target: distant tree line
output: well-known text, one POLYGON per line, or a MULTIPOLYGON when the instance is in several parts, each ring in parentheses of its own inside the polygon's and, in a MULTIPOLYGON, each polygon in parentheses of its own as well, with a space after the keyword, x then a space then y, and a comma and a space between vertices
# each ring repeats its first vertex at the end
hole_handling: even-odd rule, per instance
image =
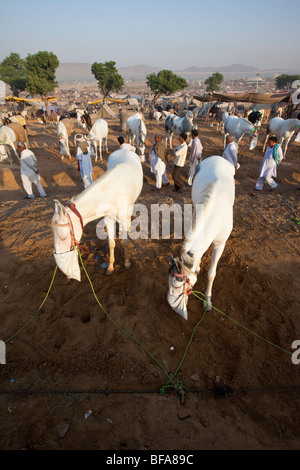
MULTIPOLYGON (((47 97, 49 93, 53 92, 58 85, 56 78, 56 70, 59 65, 59 61, 57 57, 54 53, 45 51, 41 51, 32 55, 30 54, 23 60, 18 53, 13 52, 0 63, 0 79, 10 85, 13 95, 17 97, 22 91, 26 91, 31 95, 39 95, 46 104, 48 111, 48 104, 47 97)), ((91 68, 91 71, 98 83, 99 88, 103 96, 104 100, 113 92, 120 91, 124 86, 124 78, 119 74, 114 61, 109 61, 102 63, 94 62, 91 68)), ((181 77, 168 70, 162 70, 156 74, 152 73, 146 76, 148 86, 155 95, 155 100, 160 94, 169 95, 188 87, 187 81, 181 77)), ((213 83, 219 83, 220 79, 221 74, 214 74, 213 79, 213 83)))
POLYGON ((300 80, 300 75, 294 75, 282 74, 276 78, 276 85, 278 89, 290 89, 294 81, 300 80))

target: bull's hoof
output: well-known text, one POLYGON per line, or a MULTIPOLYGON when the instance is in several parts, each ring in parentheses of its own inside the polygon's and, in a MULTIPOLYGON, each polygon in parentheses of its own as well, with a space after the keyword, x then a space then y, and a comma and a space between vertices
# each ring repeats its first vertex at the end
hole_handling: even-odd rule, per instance
POLYGON ((106 271, 106 275, 109 276, 113 274, 114 270, 114 268, 110 269, 108 268, 106 271))
POLYGON ((126 270, 130 270, 131 266, 131 262, 129 261, 125 261, 124 265, 125 269, 126 270))
POLYGON ((203 309, 206 311, 211 311, 212 309, 211 299, 209 298, 208 297, 204 303, 203 301, 203 309))

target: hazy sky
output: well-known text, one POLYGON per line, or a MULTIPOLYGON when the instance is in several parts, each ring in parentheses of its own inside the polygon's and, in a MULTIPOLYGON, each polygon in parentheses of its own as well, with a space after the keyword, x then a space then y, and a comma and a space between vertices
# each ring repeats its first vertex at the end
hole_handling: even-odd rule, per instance
POLYGON ((115 60, 118 67, 143 64, 176 70, 195 65, 200 66, 221 66, 240 63, 257 67, 261 70, 271 68, 300 68, 299 36, 300 14, 300 0, 252 0, 247 2, 243 0, 210 0, 205 1, 197 0, 126 0, 48 0, 14 0, 1 2, 0 13, 0 61, 12 52, 17 52, 24 58, 41 50, 53 51, 61 62, 83 62, 88 63, 115 60))

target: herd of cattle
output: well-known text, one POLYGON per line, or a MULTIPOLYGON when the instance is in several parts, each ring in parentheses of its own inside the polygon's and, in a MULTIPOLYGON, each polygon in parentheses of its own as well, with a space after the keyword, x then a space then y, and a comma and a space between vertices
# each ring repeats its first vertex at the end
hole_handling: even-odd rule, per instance
MULTIPOLYGON (((278 108, 276 117, 270 117, 270 110, 249 110, 243 117, 224 110, 220 106, 216 105, 211 108, 210 113, 217 126, 217 130, 224 135, 224 147, 227 135, 231 134, 238 145, 245 134, 249 134, 249 149, 252 150, 256 147, 261 124, 268 120, 268 125, 264 148, 270 134, 276 135, 281 146, 285 141, 284 155, 286 154, 288 145, 294 133, 299 141, 300 111, 295 111, 288 120, 281 117, 284 108, 278 108)), ((76 143, 76 128, 88 132, 85 136, 91 156, 98 160, 98 147, 100 160, 102 160, 102 149, 108 150, 107 143, 109 129, 107 123, 104 119, 97 119, 92 125, 92 120, 88 111, 78 109, 60 116, 54 112, 46 116, 42 110, 37 111, 35 116, 44 127, 49 123, 56 126, 61 158, 65 156, 71 157, 69 143, 71 136, 75 134, 74 147, 76 143)), ((13 164, 11 148, 17 157, 16 142, 21 141, 29 145, 26 125, 27 111, 22 111, 16 115, 0 114, 0 162, 8 161, 13 164)), ((174 133, 178 135, 182 133, 190 134, 193 128, 197 127, 195 121, 199 114, 199 107, 187 111, 183 117, 178 116, 173 110, 167 111, 161 110, 151 107, 149 111, 149 119, 155 119, 158 125, 161 117, 164 121, 166 143, 172 150, 172 138, 174 133)), ((132 144, 136 143, 137 152, 142 162, 145 162, 145 143, 147 132, 143 113, 138 111, 133 115, 128 117, 126 121, 126 130, 128 137, 128 141, 132 144)))

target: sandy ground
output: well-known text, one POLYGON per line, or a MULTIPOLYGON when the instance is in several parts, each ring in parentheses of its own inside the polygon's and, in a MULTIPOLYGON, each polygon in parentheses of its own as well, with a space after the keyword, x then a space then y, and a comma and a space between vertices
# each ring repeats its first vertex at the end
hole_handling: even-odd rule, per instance
MULTIPOLYGON (((264 126, 258 147, 250 154, 245 140, 241 143, 239 159, 241 166, 236 175, 236 198, 234 210, 234 228, 219 264, 213 291, 213 304, 230 318, 215 310, 207 314, 198 326, 174 382, 182 381, 182 390, 167 389, 163 395, 160 391, 181 362, 192 334, 202 315, 203 304, 192 295, 189 301, 189 320, 185 321, 171 310, 167 303, 169 256, 179 254, 182 241, 173 238, 164 240, 130 240, 132 267, 128 272, 123 267, 123 251, 119 241, 116 248, 116 270, 109 278, 99 266, 108 258, 107 242, 98 240, 95 223, 87 224, 82 241, 90 249, 83 259, 99 299, 109 316, 98 306, 83 270, 81 283, 70 281, 58 270, 48 298, 36 316, 32 319, 46 295, 54 272, 53 241, 50 224, 54 209, 54 198, 64 203, 83 189, 72 147, 72 160, 60 160, 55 127, 44 129, 37 122, 29 121, 29 142, 38 159, 38 165, 47 197, 27 201, 21 184, 19 166, 15 158, 13 167, 2 164, 0 170, 1 204, 0 208, 1 226, 0 278, 1 286, 0 339, 5 341, 31 320, 27 327, 7 343, 7 365, 0 365, 0 449, 94 449, 117 450, 266 449, 299 449, 300 367, 291 362, 292 343, 300 338, 299 227, 291 218, 300 214, 300 147, 294 142, 278 171, 278 189, 272 192, 266 187, 262 193, 255 192, 254 188, 262 158, 262 143, 265 130, 264 126), (276 348, 234 323, 232 319, 283 349, 276 348), (111 320, 138 340, 152 356, 117 328, 111 320), (222 389, 216 387, 216 376, 220 377, 222 389), (93 413, 84 418, 89 408, 93 413)), ((138 201, 148 206, 153 203, 190 203, 190 188, 174 196, 172 184, 158 193, 151 191, 155 184, 148 163, 144 163, 144 187, 138 201)), ((205 157, 222 153, 222 136, 206 122, 197 120, 205 157)), ((108 119, 110 153, 117 148, 117 138, 120 134, 119 122, 108 119)), ((204 292, 210 256, 208 252, 203 258, 202 267, 195 289, 204 292)), ((159 126, 147 120, 147 151, 159 126)), ((108 155, 94 165, 94 176, 98 177, 105 171, 108 155)), ((172 159, 167 168, 171 183, 172 159)))

